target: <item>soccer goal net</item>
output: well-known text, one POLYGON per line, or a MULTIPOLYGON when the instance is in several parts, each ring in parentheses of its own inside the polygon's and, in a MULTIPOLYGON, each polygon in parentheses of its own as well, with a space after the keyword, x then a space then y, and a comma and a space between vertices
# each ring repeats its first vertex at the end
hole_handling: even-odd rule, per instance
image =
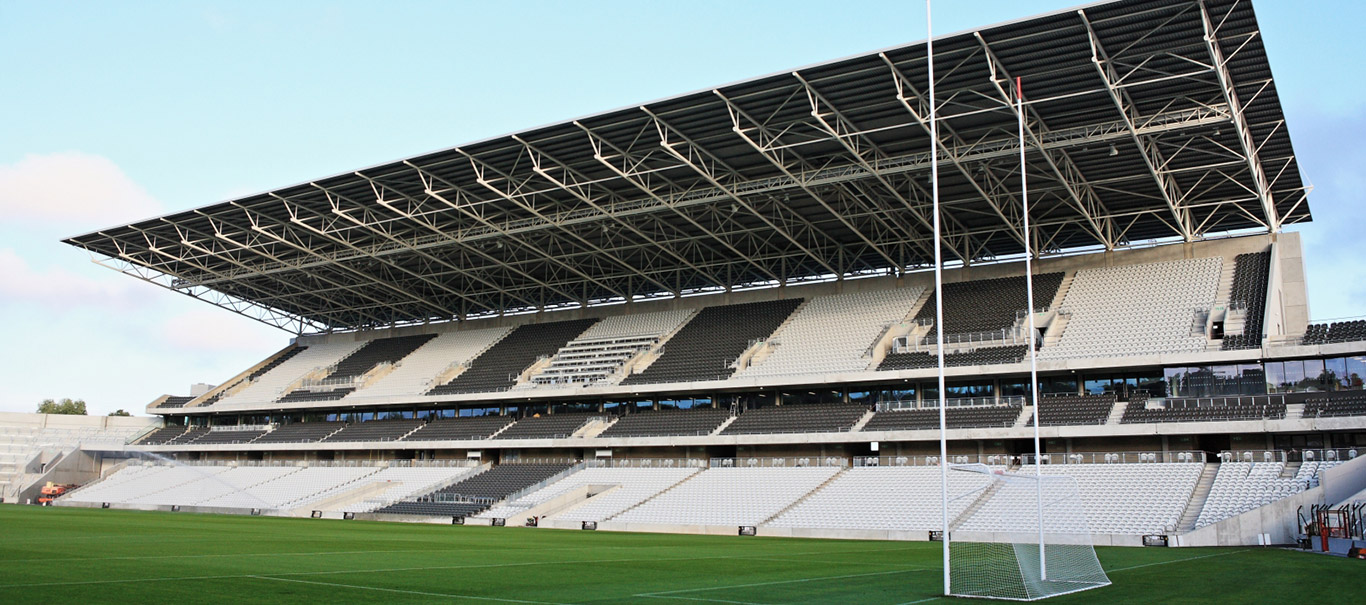
POLYGON ((978 464, 951 467, 949 514, 950 594, 957 596, 1020 600, 1036 600, 1111 584, 1095 555, 1085 511, 1074 479, 1060 475, 1035 476, 1033 466, 1013 474, 978 464))

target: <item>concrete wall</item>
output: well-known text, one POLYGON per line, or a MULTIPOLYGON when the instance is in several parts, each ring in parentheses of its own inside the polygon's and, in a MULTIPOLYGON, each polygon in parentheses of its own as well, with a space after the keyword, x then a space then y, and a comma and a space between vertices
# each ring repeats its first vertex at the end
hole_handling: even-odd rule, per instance
POLYGON ((73 430, 78 429, 115 429, 142 428, 161 425, 161 418, 132 416, 127 417, 109 416, 93 416, 0 412, 0 425, 31 427, 36 430, 44 428, 73 430))
POLYGON ((1360 457, 1323 472, 1320 476, 1321 484, 1317 487, 1193 531, 1178 537, 1178 545, 1187 547, 1260 545, 1259 535, 1270 544, 1293 544, 1299 532, 1298 510, 1307 510, 1315 504, 1335 504, 1366 487, 1366 457, 1360 457))
POLYGON ((1299 232, 1279 233, 1273 247, 1271 291, 1265 319, 1266 333, 1270 336, 1295 335, 1304 333, 1310 318, 1310 311, 1307 293, 1307 281, 1299 232))

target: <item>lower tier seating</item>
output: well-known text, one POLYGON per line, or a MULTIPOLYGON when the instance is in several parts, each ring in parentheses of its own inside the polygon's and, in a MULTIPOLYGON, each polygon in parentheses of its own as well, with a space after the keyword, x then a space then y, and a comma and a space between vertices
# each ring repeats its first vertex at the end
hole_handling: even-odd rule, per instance
POLYGON ((739 415, 721 434, 803 433, 836 432, 850 431, 868 411, 868 407, 851 404, 795 404, 791 405, 767 407, 748 410, 739 415))
POLYGON ((532 493, 484 512, 477 516, 489 518, 508 518, 581 487, 590 486, 599 491, 580 505, 555 514, 551 518, 578 521, 602 521, 644 501, 699 472, 697 468, 606 468, 583 469, 532 493))
POLYGON ((835 475, 840 469, 836 467, 803 467, 799 468, 710 468, 654 498, 611 518, 615 522, 649 524, 705 525, 734 527, 744 525, 757 526, 803 497, 835 475))

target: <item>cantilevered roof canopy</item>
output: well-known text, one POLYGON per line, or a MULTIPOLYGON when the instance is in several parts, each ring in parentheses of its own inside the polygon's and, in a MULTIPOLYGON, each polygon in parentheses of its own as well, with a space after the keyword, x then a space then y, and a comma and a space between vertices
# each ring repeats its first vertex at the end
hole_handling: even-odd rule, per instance
MULTIPOLYGON (((847 275, 909 271, 932 263, 929 172, 931 155, 925 43, 916 43, 505 136, 65 240, 122 271, 295 332, 363 328, 847 275)), ((1045 253, 1089 248, 1108 249, 1151 240, 1191 240, 1232 230, 1272 231, 1310 218, 1303 185, 1250 1, 1123 0, 937 38, 935 42, 945 260, 973 263, 1022 253, 1022 239, 1014 80, 1023 79, 1034 244, 1045 253)))

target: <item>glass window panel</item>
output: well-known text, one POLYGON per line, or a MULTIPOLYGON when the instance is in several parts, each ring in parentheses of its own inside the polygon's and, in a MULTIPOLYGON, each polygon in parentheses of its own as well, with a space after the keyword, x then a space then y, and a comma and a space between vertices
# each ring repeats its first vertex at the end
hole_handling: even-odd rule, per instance
POLYGON ((1346 358, 1347 376, 1345 383, 1348 389, 1362 389, 1364 380, 1366 380, 1366 356, 1353 356, 1346 358))
POLYGON ((1324 386, 1325 390, 1336 390, 1347 388, 1346 380, 1347 375, 1346 362, 1346 358, 1325 359, 1324 382, 1324 386))
POLYGON ((1277 393, 1284 392, 1284 362, 1268 362, 1264 364, 1265 380, 1268 393, 1277 393))
POLYGON ((1319 391, 1323 390, 1324 361, 1320 359, 1316 360, 1304 360, 1304 377, 1301 390, 1308 391, 1319 391))
POLYGON ((1286 361, 1284 364, 1284 381, 1282 385, 1283 392, 1297 392, 1302 390, 1301 385, 1304 380, 1304 367, 1302 361, 1286 361))

